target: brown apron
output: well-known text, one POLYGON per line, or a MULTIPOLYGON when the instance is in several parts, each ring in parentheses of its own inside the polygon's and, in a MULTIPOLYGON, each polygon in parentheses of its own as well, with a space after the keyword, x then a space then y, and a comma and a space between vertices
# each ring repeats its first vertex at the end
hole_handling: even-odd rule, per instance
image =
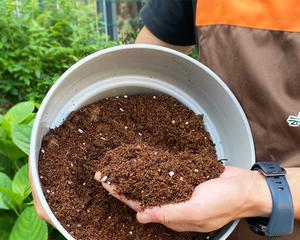
MULTIPOLYGON (((257 161, 264 161, 273 160, 285 167, 300 167, 300 0, 198 0, 197 4, 196 23, 198 29, 200 61, 216 72, 235 94, 247 115, 252 131, 255 144, 257 161)), ((244 221, 243 221, 229 239, 238 240, 266 239, 250 232, 244 221)), ((288 237, 274 239, 300 239, 300 223, 296 221, 294 234, 288 237)))

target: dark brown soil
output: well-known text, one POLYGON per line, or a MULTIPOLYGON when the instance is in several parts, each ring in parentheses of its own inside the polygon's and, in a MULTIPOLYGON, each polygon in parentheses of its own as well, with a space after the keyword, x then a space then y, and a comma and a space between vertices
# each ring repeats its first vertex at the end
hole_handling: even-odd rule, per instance
POLYGON ((197 116, 176 100, 167 96, 137 96, 129 97, 125 96, 106 99, 73 112, 61 126, 52 130, 44 137, 41 150, 39 169, 44 192, 50 206, 61 223, 76 239, 89 240, 148 240, 152 239, 167 240, 197 240, 206 239, 207 234, 189 233, 178 233, 168 229, 161 225, 153 224, 144 225, 137 223, 134 212, 122 203, 110 196, 100 183, 94 180, 94 173, 99 170, 107 174, 110 180, 118 185, 120 191, 130 198, 141 200, 144 206, 153 206, 165 203, 183 201, 190 197, 194 187, 205 180, 218 176, 223 170, 222 165, 216 161, 215 149, 209 135, 204 128, 202 116, 197 116), (166 199, 159 198, 151 192, 152 188, 158 190, 166 199), (154 181, 147 186, 152 176, 154 181), (138 193, 141 188, 144 193, 138 193), (136 178, 135 185, 132 181, 136 178))
POLYGON ((109 151, 99 160, 99 169, 102 174, 102 181, 107 183, 116 185, 118 192, 124 195, 131 200, 136 200, 141 202, 141 207, 144 208, 164 205, 170 203, 176 203, 189 200, 193 192, 195 187, 201 183, 210 179, 218 177, 224 171, 224 166, 216 161, 215 155, 210 148, 205 148, 199 154, 192 154, 188 152, 174 152, 149 146, 141 143, 135 144, 126 144, 109 151))

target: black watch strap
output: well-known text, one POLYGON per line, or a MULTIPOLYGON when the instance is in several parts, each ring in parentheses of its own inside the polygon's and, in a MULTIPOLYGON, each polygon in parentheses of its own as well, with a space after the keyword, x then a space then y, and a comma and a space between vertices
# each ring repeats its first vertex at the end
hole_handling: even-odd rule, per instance
POLYGON ((258 234, 271 237, 288 235, 292 233, 294 228, 294 211, 292 197, 290 189, 287 181, 285 177, 286 173, 285 169, 281 168, 277 163, 273 162, 259 162, 253 165, 252 170, 256 170, 262 173, 265 177, 271 192, 272 198, 272 213, 270 218, 254 217, 256 218, 248 218, 247 220, 251 230, 258 234))

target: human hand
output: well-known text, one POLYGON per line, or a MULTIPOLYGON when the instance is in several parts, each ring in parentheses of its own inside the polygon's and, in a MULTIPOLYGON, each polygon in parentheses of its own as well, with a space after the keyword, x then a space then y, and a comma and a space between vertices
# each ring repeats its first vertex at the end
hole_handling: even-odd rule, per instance
MULTIPOLYGON (((225 167, 225 171, 219 178, 210 180, 201 184, 196 187, 190 200, 182 203, 165 205, 161 207, 156 207, 142 211, 138 202, 130 201, 123 196, 118 194, 115 190, 115 186, 101 182, 104 188, 110 192, 115 197, 126 204, 137 212, 137 220, 141 223, 160 223, 178 232, 190 231, 197 232, 210 232, 219 229, 231 221, 236 219, 245 217, 262 216, 268 217, 271 213, 272 207, 272 197, 265 178, 258 171, 251 171, 234 167, 225 167)), ((101 173, 95 173, 95 180, 101 181, 101 173)))

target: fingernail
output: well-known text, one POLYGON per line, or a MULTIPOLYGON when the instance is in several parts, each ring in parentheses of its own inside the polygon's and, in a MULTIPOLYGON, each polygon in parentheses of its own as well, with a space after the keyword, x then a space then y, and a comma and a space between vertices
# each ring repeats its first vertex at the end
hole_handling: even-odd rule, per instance
POLYGON ((137 218, 138 222, 142 223, 143 224, 150 223, 152 219, 151 220, 151 215, 146 211, 142 212, 138 212, 137 214, 137 218))

